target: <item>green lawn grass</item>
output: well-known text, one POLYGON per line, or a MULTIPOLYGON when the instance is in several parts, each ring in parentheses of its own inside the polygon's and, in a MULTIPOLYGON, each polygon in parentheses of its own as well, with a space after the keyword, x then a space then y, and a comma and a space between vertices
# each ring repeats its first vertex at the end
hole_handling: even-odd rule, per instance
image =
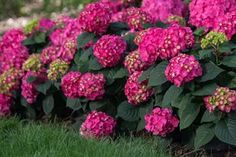
POLYGON ((0 119, 0 157, 170 157, 169 153, 164 152, 161 142, 157 141, 149 140, 141 138, 121 138, 117 140, 113 141, 109 139, 99 140, 87 140, 79 136, 77 132, 72 131, 68 131, 62 127, 57 125, 35 124, 32 123, 28 124, 23 124, 17 120, 13 118, 14 119, 0 119))

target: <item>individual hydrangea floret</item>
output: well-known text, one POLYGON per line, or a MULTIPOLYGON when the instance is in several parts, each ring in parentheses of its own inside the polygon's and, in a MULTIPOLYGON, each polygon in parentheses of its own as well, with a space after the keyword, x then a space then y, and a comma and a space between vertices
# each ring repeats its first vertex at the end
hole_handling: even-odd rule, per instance
POLYGON ((171 109, 167 108, 162 108, 156 107, 158 108, 153 109, 151 113, 146 115, 145 116, 145 123, 146 121, 145 129, 149 132, 150 132, 154 135, 158 135, 164 137, 175 130, 178 126, 179 125, 179 121, 177 117, 174 116, 171 109))
POLYGON ((147 28, 146 30, 142 30, 135 33, 134 43, 138 46, 139 46, 140 42, 141 44, 142 38, 148 30, 147 28))
POLYGON ((90 100, 97 100, 102 99, 105 93, 105 89, 104 88, 106 80, 105 79, 104 75, 102 74, 84 73, 80 78, 79 82, 78 93, 80 97, 84 97, 90 100))
POLYGON ((193 55, 181 54, 178 55, 170 60, 168 65, 165 70, 165 75, 167 79, 168 80, 173 83, 178 87, 182 86, 184 84, 193 80, 197 77, 202 76, 202 69, 200 64, 197 60, 193 55))
POLYGON ((81 73, 77 71, 72 71, 63 76, 62 81, 61 79, 61 84, 62 90, 65 96, 69 98, 78 98, 79 96, 79 85, 80 81, 81 73))
POLYGON ((108 6, 108 5, 105 4, 100 2, 96 2, 88 4, 80 14, 79 17, 79 22, 83 30, 88 32, 92 32, 97 34, 101 34, 105 33, 111 21, 111 16, 112 12, 108 6))
POLYGON ((40 58, 40 54, 34 54, 30 55, 28 59, 24 62, 23 66, 23 70, 28 71, 32 71, 36 72, 40 69, 42 68, 42 64, 40 58))
POLYGON ((21 77, 22 79, 23 74, 24 73, 20 70, 13 68, 12 68, 7 71, 6 71, 0 75, 0 93, 3 94, 10 94, 13 90, 17 90, 19 88, 20 82, 21 77))
POLYGON ((122 38, 122 37, 114 35, 105 35, 101 37, 94 46, 94 55, 97 59, 100 64, 104 67, 112 67, 116 65, 120 62, 121 58, 124 53, 126 49, 126 43, 122 38))
POLYGON ((102 112, 92 111, 87 117, 83 124, 81 125, 80 132, 81 135, 86 138, 100 138, 110 136, 112 136, 114 133, 116 125, 116 120, 110 116, 102 112))
POLYGON ((155 21, 162 20, 160 21, 165 21, 167 20, 169 16, 174 15, 183 16, 185 11, 186 7, 183 1, 181 0, 143 0, 141 8, 145 11, 149 13, 155 21))
POLYGON ((144 62, 140 59, 140 53, 137 51, 132 51, 134 52, 130 52, 125 58, 124 65, 125 66, 129 73, 130 74, 134 73, 136 71, 141 71, 146 70, 149 66, 150 65, 144 62))
POLYGON ((32 71, 28 71, 24 76, 22 79, 21 90, 21 94, 26 100, 29 104, 33 104, 36 100, 39 93, 36 88, 38 87, 36 86, 42 83, 47 80, 46 69, 43 69, 43 68, 37 71, 38 72, 32 71), (29 83, 29 79, 30 77, 34 77, 35 79, 34 81, 30 82, 29 83))
POLYGON ((60 59, 58 59, 54 60, 54 61, 50 63, 49 68, 47 72, 48 79, 53 81, 57 81, 56 80, 61 78, 69 69, 69 63, 64 61, 60 59))
POLYGON ((6 116, 8 116, 10 113, 10 107, 13 101, 12 97, 8 95, 2 94, 0 94, 0 118, 6 116))
POLYGON ((215 47, 216 48, 221 44, 222 44, 227 41, 227 37, 224 33, 212 31, 208 33, 201 41, 201 46, 203 49, 209 46, 215 47))
POLYGON ((128 8, 126 11, 126 17, 127 15, 126 21, 131 29, 136 30, 143 30, 144 28, 144 24, 150 23, 154 23, 154 22, 151 16, 147 13, 141 9, 140 8, 136 8, 132 7, 133 8, 128 8))
POLYGON ((136 106, 146 101, 151 97, 153 93, 153 89, 148 87, 147 84, 148 82, 146 80, 141 82, 139 82, 139 78, 142 74, 142 72, 137 72, 139 71, 135 72, 131 75, 130 76, 127 81, 125 85, 125 94, 127 98, 129 103, 136 106))
POLYGON ((212 96, 208 96, 204 98, 205 105, 209 112, 213 112, 216 108, 223 112, 229 113, 231 111, 236 110, 236 92, 235 90, 231 90, 227 87, 218 87, 214 92, 212 96))

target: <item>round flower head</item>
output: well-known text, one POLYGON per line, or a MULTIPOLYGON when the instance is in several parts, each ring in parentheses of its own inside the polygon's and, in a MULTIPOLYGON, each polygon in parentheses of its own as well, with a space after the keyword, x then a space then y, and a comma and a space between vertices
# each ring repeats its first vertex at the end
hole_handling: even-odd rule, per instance
POLYGON ((141 9, 140 8, 136 8, 132 7, 133 8, 128 8, 126 11, 127 18, 126 19, 127 22, 130 28, 136 30, 142 30, 144 29, 143 25, 147 23, 153 23, 153 20, 151 16, 147 13, 141 9))
POLYGON ((79 96, 79 82, 81 75, 81 73, 79 72, 70 72, 68 73, 62 77, 61 82, 61 84, 62 90, 65 96, 69 98, 78 98, 79 96))
POLYGON ((116 123, 115 119, 108 115, 102 112, 92 111, 87 117, 83 124, 81 125, 80 132, 81 135, 87 138, 98 138, 110 136, 114 133, 116 125, 116 123))
POLYGON ((160 45, 159 43, 160 56, 158 56, 162 59, 169 59, 177 55, 183 50, 187 48, 192 47, 194 43, 194 38, 192 30, 188 27, 183 27, 177 24, 174 24, 172 25, 166 29, 165 29, 164 34, 162 37, 160 45))
POLYGON ((168 108, 160 108, 158 107, 154 109, 153 110, 150 114, 145 115, 145 123, 146 121, 145 129, 150 132, 154 135, 158 135, 164 137, 168 134, 172 132, 178 127, 179 123, 179 121, 177 117, 176 117, 172 114, 172 110, 168 108))
POLYGON ((201 41, 201 46, 203 49, 209 46, 216 47, 217 47, 221 44, 223 44, 226 40, 227 42, 227 38, 225 34, 220 32, 219 32, 212 31, 208 33, 201 41))
POLYGON ((121 38, 123 37, 112 35, 105 35, 101 37, 94 46, 94 55, 98 60, 99 63, 104 67, 112 67, 118 64, 123 54, 126 49, 126 42, 121 38))
POLYGON ((183 16, 185 10, 185 6, 183 1, 181 0, 143 0, 141 8, 145 11, 149 13, 155 21, 162 20, 160 21, 164 21, 167 20, 169 16, 174 15, 183 16))
POLYGON ((150 66, 147 63, 143 62, 140 58, 140 53, 138 51, 134 51, 130 53, 126 56, 124 63, 124 67, 125 66, 129 73, 130 74, 134 73, 136 71, 141 71, 145 70, 150 66))
POLYGON ((43 64, 48 64, 52 62, 53 60, 57 59, 57 52, 58 52, 60 48, 56 46, 52 45, 54 46, 50 46, 44 49, 43 50, 41 54, 40 55, 40 59, 43 64))
POLYGON ((189 6, 190 12, 190 23, 195 26, 198 27, 203 27, 207 29, 219 31, 226 33, 229 38, 230 39, 232 35, 236 32, 236 11, 235 13, 236 7, 236 0, 229 0, 231 1, 223 0, 192 0, 189 6))
POLYGON ((84 97, 88 99, 93 101, 94 100, 98 100, 102 98, 105 93, 104 87, 105 85, 105 78, 103 74, 99 74, 85 73, 80 78, 79 83, 79 87, 78 92, 79 96, 84 97))
POLYGON ((32 71, 37 72, 42 66, 40 59, 40 54, 34 54, 30 55, 28 59, 24 62, 23 66, 23 70, 28 71, 32 71))
POLYGON ((10 107, 12 103, 12 97, 9 96, 4 94, 0 94, 0 117, 2 117, 6 116, 10 114, 10 107))
POLYGON ((227 113, 233 110, 236 110, 236 92, 235 90, 231 90, 227 87, 218 87, 215 91, 212 96, 208 96, 204 98, 205 105, 207 109, 211 112, 213 112, 217 107, 220 111, 224 112, 228 112, 227 113))
POLYGON ((0 75, 0 93, 3 94, 8 94, 14 90, 18 89, 20 84, 20 79, 22 78, 23 74, 24 73, 20 70, 12 68, 0 75))
POLYGON ((60 59, 58 59, 54 60, 54 61, 50 63, 48 71, 47 70, 48 75, 47 75, 49 80, 56 81, 56 80, 61 78, 69 69, 69 64, 66 62, 60 59))
POLYGON ((53 28, 56 24, 55 22, 49 19, 45 18, 41 18, 38 23, 38 29, 44 31, 48 31, 53 28))
POLYGON ((162 40, 164 33, 164 29, 158 28, 151 28, 147 30, 142 37, 140 43, 139 41, 139 46, 140 58, 145 62, 146 62, 151 65, 152 64, 157 60, 160 54, 159 50, 159 46, 162 41, 162 40))
POLYGON ((145 81, 139 82, 139 78, 142 74, 142 72, 134 72, 128 79, 125 85, 125 94, 127 98, 129 103, 136 106, 143 102, 147 101, 153 93, 153 89, 149 88, 147 85, 147 81, 145 81))
POLYGON ((108 6, 103 3, 99 2, 94 2, 96 3, 91 3, 86 6, 84 10, 80 13, 79 18, 79 22, 83 30, 88 32, 92 32, 97 34, 101 34, 105 33, 110 23, 111 19, 111 12, 108 6))
POLYGON ((165 70, 165 75, 167 79, 168 80, 173 83, 178 87, 179 87, 185 84, 186 83, 191 81, 197 77, 202 76, 202 69, 200 64, 193 55, 181 54, 179 54, 179 55, 171 59, 168 65, 165 70))
POLYGON ((36 72, 30 71, 27 72, 22 79, 21 90, 21 94, 26 100, 29 104, 33 104, 36 100, 39 93, 38 92, 36 88, 40 83, 42 83, 47 80, 46 70, 45 69, 41 69, 36 72), (35 77, 36 79, 32 82, 30 82, 28 81, 30 77, 35 77))
POLYGON ((123 10, 121 11, 116 13, 112 15, 111 20, 111 22, 126 22, 127 14, 127 12, 123 10))

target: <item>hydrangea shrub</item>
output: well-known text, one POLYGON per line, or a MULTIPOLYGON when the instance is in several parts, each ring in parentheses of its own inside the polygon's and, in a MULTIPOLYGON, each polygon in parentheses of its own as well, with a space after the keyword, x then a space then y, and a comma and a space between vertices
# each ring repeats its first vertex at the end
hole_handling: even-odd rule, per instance
POLYGON ((0 41, 0 117, 17 115, 22 118, 51 120, 56 117, 61 120, 68 119, 72 122, 72 126, 79 131, 81 135, 87 138, 115 137, 121 135, 140 135, 145 134, 167 138, 173 138, 174 142, 184 142, 195 148, 199 148, 212 141, 219 141, 236 146, 236 41, 235 34, 236 0, 193 0, 188 4, 180 0, 143 0, 141 4, 131 0, 126 1, 118 0, 102 0, 87 5, 75 18, 67 16, 60 16, 53 20, 44 18, 31 22, 23 29, 12 29, 4 33, 0 41))

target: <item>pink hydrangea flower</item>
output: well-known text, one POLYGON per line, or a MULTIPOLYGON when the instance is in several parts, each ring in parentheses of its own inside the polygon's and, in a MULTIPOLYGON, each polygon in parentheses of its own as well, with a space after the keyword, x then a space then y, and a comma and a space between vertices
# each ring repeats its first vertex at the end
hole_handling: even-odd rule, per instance
POLYGON ((80 78, 79 83, 79 87, 78 92, 80 97, 84 97, 90 100, 98 100, 102 98, 105 93, 104 87, 105 85, 105 78, 103 74, 99 74, 85 73, 80 78))
POLYGON ((190 12, 190 20, 189 22, 193 25, 197 27, 203 27, 207 29, 207 30, 212 29, 218 31, 216 30, 221 30, 221 31, 226 33, 229 38, 230 39, 232 35, 236 33, 236 18, 235 20, 236 12, 236 0, 229 0, 231 1, 223 0, 192 0, 189 6, 190 12))
POLYGON ((25 37, 24 33, 22 29, 11 29, 5 33, 4 34, 2 37, 1 41, 0 42, 0 52, 5 52, 5 49, 12 49, 10 50, 17 48, 17 49, 21 46, 21 42, 26 39, 26 35, 25 37))
POLYGON ((73 39, 67 38, 67 40, 65 40, 60 48, 59 52, 58 50, 57 53, 57 58, 59 58, 65 61, 70 62, 72 61, 76 52, 77 48, 77 44, 75 40, 73 39))
POLYGON ((41 18, 39 21, 38 25, 38 29, 45 30, 47 31, 54 27, 56 24, 55 22, 49 19, 45 18, 41 18))
POLYGON ((142 30, 135 33, 134 43, 138 46, 139 46, 140 42, 141 44, 142 38, 149 29, 145 29, 147 30, 142 30))
POLYGON ((179 123, 179 121, 177 117, 176 117, 172 114, 172 110, 168 108, 160 108, 158 107, 154 109, 153 110, 150 114, 145 115, 145 123, 146 121, 145 129, 150 132, 154 135, 158 135, 164 137, 168 134, 172 132, 178 127, 179 123))
POLYGON ((79 83, 81 75, 81 73, 79 72, 74 72, 72 71, 63 76, 62 80, 61 81, 61 87, 63 92, 66 97, 71 98, 78 98, 79 96, 79 83))
POLYGON ((47 78, 46 69, 42 69, 37 72, 28 71, 24 76, 22 79, 21 90, 21 94, 26 100, 29 104, 33 104, 36 100, 39 93, 38 92, 36 88, 40 83, 42 83, 47 80, 47 78), (28 82, 29 77, 36 77, 36 80, 30 83, 31 82, 28 82))
POLYGON ((94 55, 98 60, 99 63, 104 67, 112 67, 118 64, 123 54, 126 49, 126 42, 121 38, 123 37, 112 35, 105 35, 101 37, 94 46, 94 55))
POLYGON ((126 22, 127 14, 125 10, 118 12, 112 15, 111 20, 111 22, 126 22))
POLYGON ((141 8, 152 16, 152 18, 156 21, 160 20, 163 21, 167 20, 169 16, 174 15, 183 16, 184 14, 185 9, 185 5, 183 1, 181 0, 143 0, 141 8))
POLYGON ((193 46, 194 42, 194 36, 192 30, 188 27, 184 27, 177 24, 173 24, 164 31, 164 35, 160 41, 161 41, 159 44, 160 56, 158 56, 162 59, 169 59, 177 55, 182 51, 187 48, 189 48, 193 46))
POLYGON ((136 71, 141 71, 145 70, 149 67, 149 63, 148 65, 147 63, 142 61, 140 58, 140 53, 137 51, 132 51, 134 52, 130 52, 126 57, 124 62, 124 66, 125 66, 129 73, 130 74, 134 73, 136 71))
POLYGON ((112 12, 112 13, 116 13, 122 9, 122 4, 123 6, 122 1, 123 0, 101 0, 98 2, 101 2, 108 6, 109 6, 109 7, 112 12))
POLYGON ((131 74, 127 81, 125 85, 125 94, 127 98, 129 103, 136 106, 143 102, 147 101, 153 93, 153 89, 149 88, 147 85, 147 81, 145 81, 139 82, 139 78, 142 74, 142 72, 135 71, 132 75, 131 74))
POLYGON ((164 34, 164 30, 160 28, 149 28, 142 37, 140 43, 139 41, 139 46, 140 58, 145 62, 146 62, 151 65, 152 64, 157 60, 160 54, 159 47, 159 46, 162 41, 164 34))
POLYGON ((12 103, 12 97, 9 96, 4 94, 0 94, 0 117, 2 117, 6 116, 10 114, 10 107, 12 103))
POLYGON ((60 49, 60 47, 52 45, 53 46, 46 47, 48 48, 43 49, 42 53, 40 55, 40 59, 43 64, 48 64, 52 62, 53 60, 57 59, 57 54, 60 49))
POLYGON ((213 112, 217 107, 220 111, 228 113, 231 111, 236 110, 236 92, 235 90, 231 90, 227 87, 218 87, 214 92, 212 96, 208 96, 204 98, 204 101, 205 105, 209 112, 213 112))
POLYGON ((57 29, 51 33, 49 37, 51 42, 54 44, 52 45, 57 45, 57 46, 61 45, 61 44, 63 41, 65 39, 63 34, 64 30, 62 28, 58 28, 60 29, 57 29))
POLYGON ((87 117, 83 124, 81 125, 80 132, 81 135, 87 138, 99 138, 103 137, 110 136, 114 133, 116 125, 116 120, 110 116, 102 112, 92 111, 87 117))
POLYGON ((97 34, 101 34, 105 33, 111 21, 111 16, 112 12, 109 8, 108 5, 103 4, 105 3, 98 2, 94 2, 96 3, 92 3, 88 4, 80 14, 79 17, 79 23, 80 23, 83 30, 88 32, 92 32, 97 34))
POLYGON ((133 8, 129 8, 126 10, 126 14, 127 16, 126 21, 131 29, 136 30, 142 30, 144 29, 143 25, 147 23, 154 23, 154 21, 150 15, 141 9, 140 8, 136 8, 132 7, 133 8))
POLYGON ((166 79, 173 83, 178 87, 179 87, 186 83, 191 81, 197 77, 202 76, 202 69, 200 64, 197 60, 193 55, 181 54, 178 55, 170 60, 168 66, 167 65, 165 72, 166 79))

